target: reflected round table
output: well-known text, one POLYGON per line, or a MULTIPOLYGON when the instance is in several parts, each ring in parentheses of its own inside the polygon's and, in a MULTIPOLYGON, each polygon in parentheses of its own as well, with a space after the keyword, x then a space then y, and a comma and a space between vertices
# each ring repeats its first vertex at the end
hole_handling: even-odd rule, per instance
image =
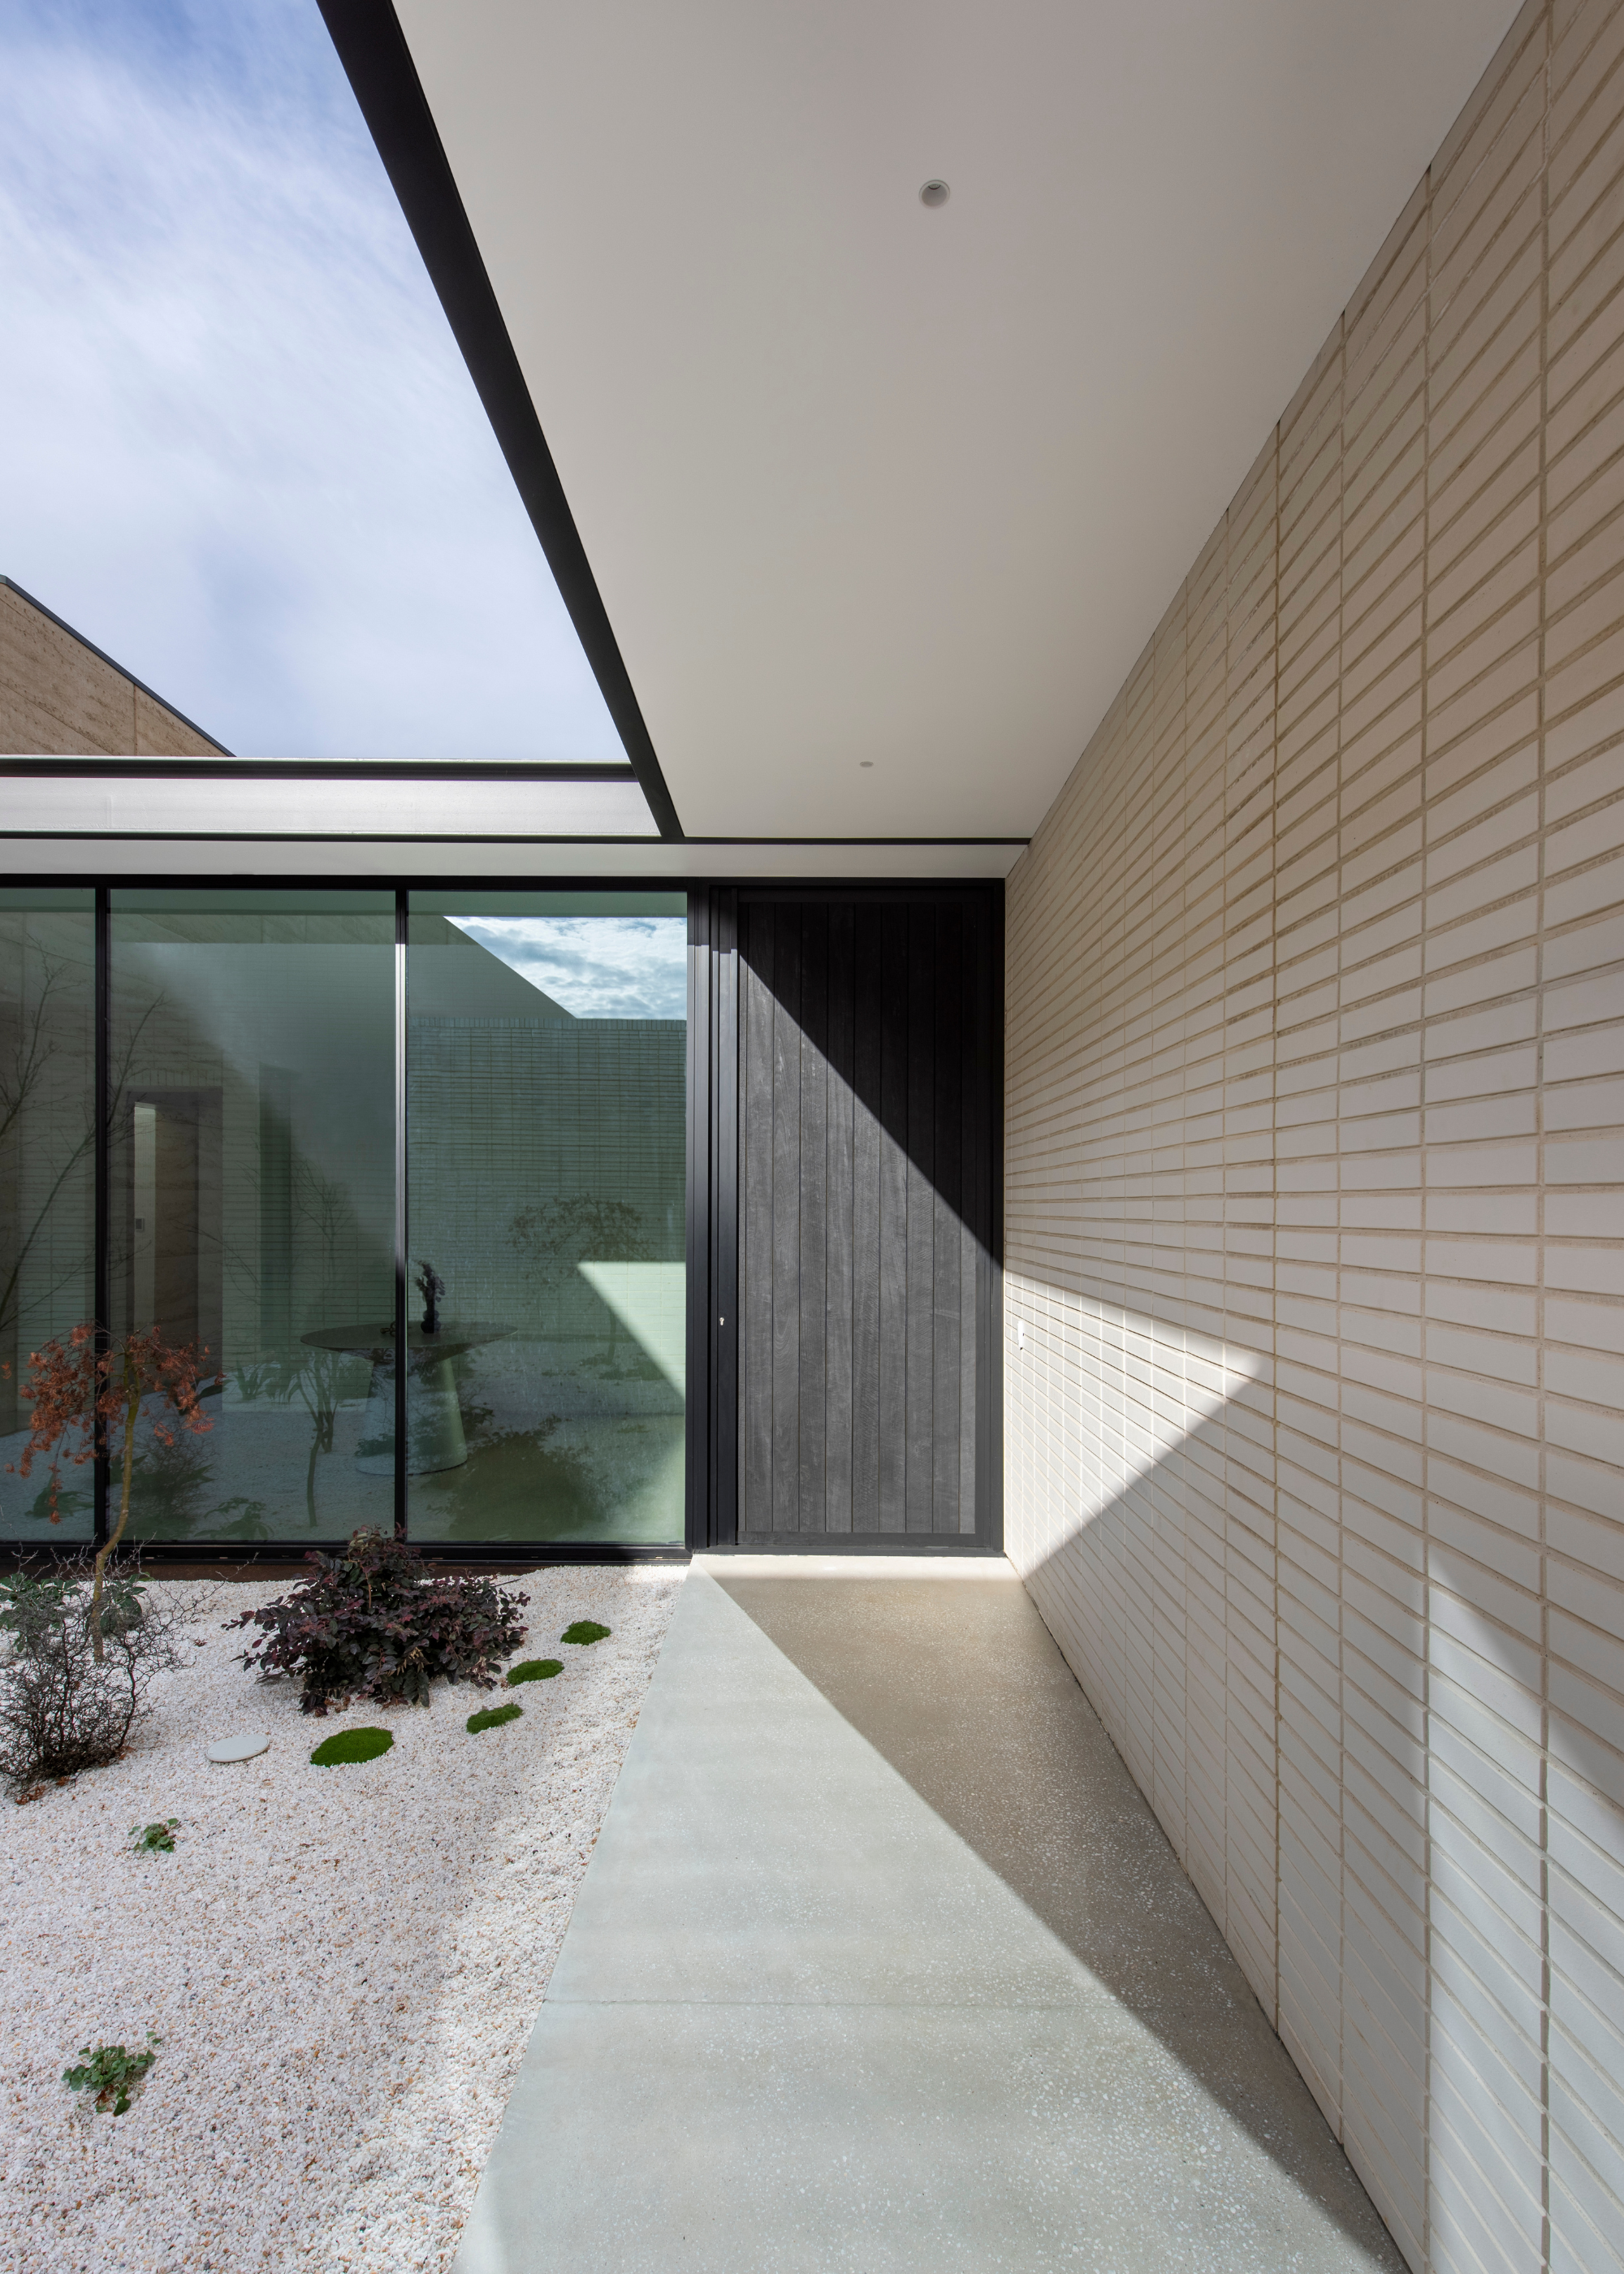
MULTIPOLYGON (((507 1324, 447 1320, 432 1335, 417 1323, 409 1326, 406 1408, 407 1436, 406 1474, 433 1474, 466 1464, 467 1451, 452 1361, 470 1350, 508 1337, 515 1330, 507 1324)), ((354 1465, 365 1474, 389 1476, 395 1466, 395 1331, 393 1322, 381 1327, 367 1324, 323 1329, 302 1336, 306 1346, 368 1359, 372 1367, 366 1412, 354 1465)))

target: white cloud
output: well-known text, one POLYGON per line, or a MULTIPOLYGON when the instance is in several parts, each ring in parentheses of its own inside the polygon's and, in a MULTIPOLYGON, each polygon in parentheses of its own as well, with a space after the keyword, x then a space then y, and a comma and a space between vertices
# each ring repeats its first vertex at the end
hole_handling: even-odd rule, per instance
POLYGON ((682 1019, 686 1017, 686 918, 679 916, 493 917, 449 915, 447 920, 577 1018, 682 1019))
POLYGON ((312 1, 11 0, 0 36, 0 303, 6 309, 4 399, 8 446, 0 471, 0 568, 228 745, 244 755, 620 760, 624 755, 312 1))

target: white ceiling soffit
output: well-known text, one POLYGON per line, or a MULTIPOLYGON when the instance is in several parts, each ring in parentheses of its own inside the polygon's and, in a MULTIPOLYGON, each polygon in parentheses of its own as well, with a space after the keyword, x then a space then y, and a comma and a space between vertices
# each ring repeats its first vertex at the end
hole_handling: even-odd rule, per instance
POLYGON ((461 834, 403 841, 399 836, 197 834, 164 831, 160 857, 148 833, 99 839, 92 862, 82 834, 0 838, 8 875, 61 880, 91 872, 105 877, 150 877, 158 861, 165 876, 233 877, 399 880, 452 878, 545 883, 612 877, 681 884, 715 879, 973 879, 1006 877, 1019 848, 1004 844, 853 846, 846 841, 716 843, 693 840, 553 839, 461 834))
POLYGON ((1489 60, 1515 11, 1506 0, 397 0, 398 12, 684 829, 693 834, 987 836, 1028 832, 1042 816, 1489 60), (918 192, 930 177, 951 185, 947 204, 928 210, 918 192))
POLYGON ((440 777, 414 780, 403 771, 386 780, 233 778, 194 768, 190 779, 182 760, 173 774, 120 779, 116 759, 100 772, 93 760, 78 762, 72 772, 6 779, 0 835, 9 857, 18 845, 49 837, 271 839, 436 840, 459 835, 493 841, 510 837, 603 839, 651 836, 656 832, 643 793, 634 780, 457 779, 440 777))

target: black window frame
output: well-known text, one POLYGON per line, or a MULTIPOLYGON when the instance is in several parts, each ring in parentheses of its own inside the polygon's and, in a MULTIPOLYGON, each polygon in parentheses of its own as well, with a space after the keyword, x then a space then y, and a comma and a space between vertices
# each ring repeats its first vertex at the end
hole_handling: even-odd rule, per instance
MULTIPOLYGON (((0 881, 15 889, 73 887, 94 893, 94 1071, 97 1139, 94 1173, 94 1295, 99 1345, 109 1333, 111 900, 119 889, 203 891, 259 887, 291 892, 388 892, 395 900, 395 1308, 397 1348, 404 1348, 409 1288, 409 1223, 406 998, 408 922, 413 892, 685 892, 688 904, 688 1010, 686 1088, 687 1359, 684 1542, 680 1545, 534 1542, 424 1542, 436 1561, 594 1563, 673 1560, 738 1547, 738 914, 741 894, 917 899, 984 895, 993 903, 988 937, 995 943, 989 1127, 992 1197, 985 1450, 978 1465, 986 1514, 974 1538, 930 1540, 899 1532, 887 1541, 838 1542, 809 1535, 808 1549, 823 1554, 1002 1554, 1002 1510, 1003 927, 1003 880, 662 877, 645 874, 289 873, 153 870, 87 877, 85 872, 8 873, 0 881)), ((148 1562, 278 1562, 312 1545, 329 1550, 342 1541, 148 1541, 141 1548, 148 1562)), ((396 1536, 408 1536, 404 1398, 396 1375, 394 1503, 396 1536)), ((110 1472, 104 1444, 94 1465, 94 1541, 108 1538, 110 1472)))

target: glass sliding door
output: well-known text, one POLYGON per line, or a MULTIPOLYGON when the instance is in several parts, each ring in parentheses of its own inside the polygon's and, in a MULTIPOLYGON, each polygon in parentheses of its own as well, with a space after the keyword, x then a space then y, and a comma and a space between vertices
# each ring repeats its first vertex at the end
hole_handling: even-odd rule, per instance
POLYGON ((93 1527, 93 1476, 89 1465, 62 1467, 54 1523, 48 1465, 36 1464, 28 1480, 11 1472, 28 1437, 28 1405, 21 1397, 31 1352, 94 1319, 94 894, 90 889, 0 888, 0 1539, 48 1546, 87 1540, 93 1527))
POLYGON ((394 1526, 395 895, 383 891, 117 888, 110 896, 109 1321, 115 1330, 156 1326, 170 1344, 196 1346, 224 1379, 205 1404, 212 1428, 164 1445, 145 1415, 139 1433, 132 1533, 151 1540, 334 1540, 363 1524, 394 1526))
POLYGON ((408 957, 408 1174, 410 1366, 408 1395, 408 1532, 416 1540, 680 1544, 684 1533, 686 894, 488 892, 412 892, 408 957))

